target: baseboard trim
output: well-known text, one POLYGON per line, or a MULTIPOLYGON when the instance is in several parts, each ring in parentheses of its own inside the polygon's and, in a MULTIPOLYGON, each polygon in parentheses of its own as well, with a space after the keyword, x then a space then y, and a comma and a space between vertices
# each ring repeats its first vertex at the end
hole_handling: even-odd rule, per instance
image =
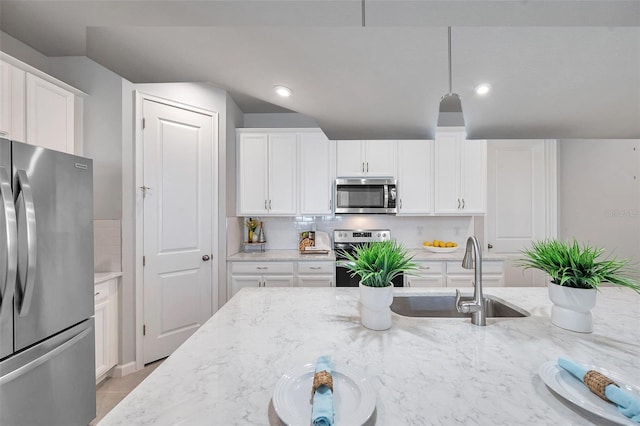
POLYGON ((135 360, 126 364, 117 365, 110 371, 109 376, 112 377, 122 377, 133 373, 138 370, 136 370, 136 365, 135 360))

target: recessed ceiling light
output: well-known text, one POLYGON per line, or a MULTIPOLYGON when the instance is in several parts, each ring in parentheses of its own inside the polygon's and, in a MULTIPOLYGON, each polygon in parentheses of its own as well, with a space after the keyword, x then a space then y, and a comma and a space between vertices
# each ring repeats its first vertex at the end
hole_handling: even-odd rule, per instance
POLYGON ((288 97, 292 95, 292 90, 289 88, 285 86, 279 85, 275 85, 274 88, 275 92, 280 96, 284 97, 288 97))
POLYGON ((486 95, 491 89, 491 85, 486 83, 482 83, 484 84, 480 84, 475 87, 474 90, 477 95, 486 95))

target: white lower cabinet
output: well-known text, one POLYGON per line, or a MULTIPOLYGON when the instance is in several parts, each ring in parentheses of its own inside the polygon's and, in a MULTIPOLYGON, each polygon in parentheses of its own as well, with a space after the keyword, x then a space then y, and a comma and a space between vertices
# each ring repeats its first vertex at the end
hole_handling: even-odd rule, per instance
MULTIPOLYGON (((474 270, 462 268, 460 261, 416 261, 418 268, 414 275, 405 275, 405 287, 447 287, 456 288, 473 287, 474 275, 474 270)), ((483 270, 482 273, 483 287, 493 287, 504 286, 504 262, 500 260, 482 261, 483 270)))
POLYGON ((405 275, 405 287, 444 287, 446 282, 445 271, 445 263, 441 261, 419 261, 421 262, 416 262, 418 266, 418 270, 414 272, 417 275, 405 275))
POLYGON ((117 364, 118 360, 118 278, 114 278, 96 285, 94 291, 94 306, 95 312, 94 316, 95 326, 95 351, 96 381, 102 380, 108 371, 117 364))
MULTIPOLYGON (((455 288, 470 287, 474 286, 474 269, 463 269, 460 262, 447 261, 447 271, 446 286, 455 288)), ((482 262, 482 280, 483 288, 488 287, 504 287, 504 261, 491 260, 482 262)))
POLYGON ((335 286, 334 273, 335 275, 335 262, 321 261, 299 261, 298 266, 297 287, 331 287, 335 286))
POLYGON ((230 268, 229 289, 230 297, 234 295, 241 289, 247 287, 289 287, 293 286, 294 280, 294 267, 293 262, 263 261, 265 262, 230 262, 230 268))

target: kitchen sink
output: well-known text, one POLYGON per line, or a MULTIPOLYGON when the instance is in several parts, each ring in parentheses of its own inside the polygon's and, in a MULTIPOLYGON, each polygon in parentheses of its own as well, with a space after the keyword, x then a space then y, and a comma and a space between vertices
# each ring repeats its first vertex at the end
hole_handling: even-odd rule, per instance
MULTIPOLYGON (((454 294, 433 294, 429 295, 420 295, 398 296, 394 297, 391 307, 392 311, 400 315, 411 317, 463 318, 470 317, 470 314, 463 314, 458 312, 456 308, 456 298, 454 294)), ((511 318, 526 317, 530 315, 528 312, 512 304, 494 296, 486 295, 484 301, 487 318, 511 318)), ((472 297, 464 297, 460 300, 472 300, 472 297)))

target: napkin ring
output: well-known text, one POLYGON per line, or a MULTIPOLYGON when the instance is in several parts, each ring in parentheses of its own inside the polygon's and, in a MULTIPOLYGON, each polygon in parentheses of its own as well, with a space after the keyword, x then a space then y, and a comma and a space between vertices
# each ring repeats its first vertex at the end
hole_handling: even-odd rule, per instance
POLYGON ((333 386, 332 375, 328 371, 324 370, 315 373, 313 383, 312 392, 312 396, 320 386, 327 386, 333 393, 333 386))
POLYGON ((608 402, 612 402, 605 395, 605 390, 608 385, 613 385, 619 388, 618 384, 606 376, 594 370, 589 370, 584 376, 583 381, 586 386, 595 394, 604 400, 608 402))

